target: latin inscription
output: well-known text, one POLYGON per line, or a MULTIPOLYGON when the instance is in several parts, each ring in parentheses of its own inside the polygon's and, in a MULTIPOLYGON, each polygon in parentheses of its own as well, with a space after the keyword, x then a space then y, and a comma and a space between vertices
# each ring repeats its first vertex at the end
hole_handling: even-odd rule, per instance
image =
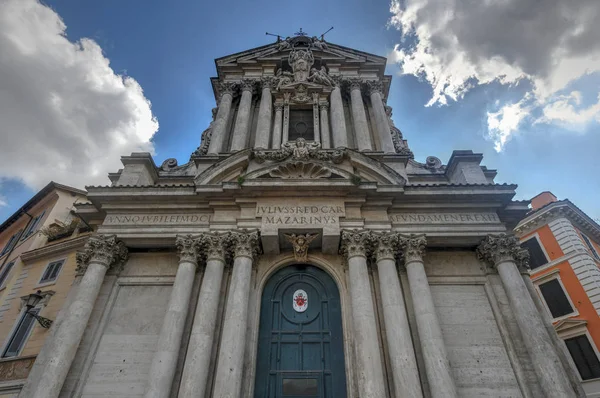
POLYGON ((171 224, 176 225, 197 224, 208 223, 210 220, 210 215, 206 214, 187 214, 171 215, 167 214, 149 215, 139 215, 108 215, 105 220, 104 224, 115 225, 149 225, 156 224, 160 225, 171 224))
POLYGON ((256 216, 262 217, 263 224, 282 225, 288 225, 299 224, 303 225, 310 224, 316 224, 320 225, 331 224, 337 224, 339 221, 339 217, 345 215, 345 209, 341 206, 337 206, 318 204, 320 205, 292 206, 260 205, 257 206, 256 216))
POLYGON ((389 216, 391 223, 402 224, 476 224, 499 223, 500 221, 496 213, 404 213, 402 214, 390 214, 389 216))

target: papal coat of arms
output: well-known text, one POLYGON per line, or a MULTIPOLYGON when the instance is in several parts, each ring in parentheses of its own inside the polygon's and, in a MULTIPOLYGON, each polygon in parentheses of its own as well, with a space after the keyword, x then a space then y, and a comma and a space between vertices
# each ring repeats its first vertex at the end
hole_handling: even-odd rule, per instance
POLYGON ((308 298, 307 294, 304 290, 300 289, 299 289, 294 292, 293 297, 293 309, 297 312, 301 313, 307 310, 308 304, 308 298))

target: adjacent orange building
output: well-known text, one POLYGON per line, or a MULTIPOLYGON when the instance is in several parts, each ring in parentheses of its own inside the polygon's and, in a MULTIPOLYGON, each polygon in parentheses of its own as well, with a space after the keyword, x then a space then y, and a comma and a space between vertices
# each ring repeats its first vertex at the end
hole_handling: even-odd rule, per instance
POLYGON ((564 342, 573 366, 577 369, 588 397, 600 397, 600 304, 600 225, 568 200, 559 200, 550 192, 542 192, 531 200, 532 211, 514 228, 523 245, 530 250, 531 279, 558 336, 564 342))

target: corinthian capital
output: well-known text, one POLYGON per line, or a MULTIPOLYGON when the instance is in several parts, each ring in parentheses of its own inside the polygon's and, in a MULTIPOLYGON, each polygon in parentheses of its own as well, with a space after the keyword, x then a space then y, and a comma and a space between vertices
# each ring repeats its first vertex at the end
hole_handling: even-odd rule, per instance
POLYGON ((272 89, 276 87, 278 82, 276 78, 272 76, 261 77, 260 84, 263 90, 264 89, 272 89))
POLYGON ((372 235, 371 231, 350 230, 343 230, 341 234, 341 243, 340 254, 344 255, 348 259, 356 256, 369 257, 372 239, 372 235))
POLYGON ((218 85, 219 97, 221 97, 226 94, 228 94, 232 96, 235 94, 237 88, 237 84, 233 82, 219 82, 218 85))
POLYGON ((178 252, 180 262, 191 262, 197 265, 199 254, 199 250, 201 243, 199 238, 191 235, 178 235, 176 238, 176 245, 178 252))
POLYGON ((219 260, 225 262, 227 257, 227 254, 229 235, 228 233, 208 233, 201 235, 201 237, 207 261, 213 259, 219 260))
POLYGON ((128 251, 123 242, 118 240, 115 235, 92 235, 86 243, 82 251, 76 254, 77 268, 77 273, 85 273, 90 262, 98 263, 108 268, 112 267, 120 270, 126 261, 128 256, 128 251))
POLYGON ((388 233, 373 233, 373 256, 377 262, 386 259, 396 260, 395 259, 398 252, 399 238, 400 240, 399 234, 387 232, 388 233))
POLYGON ((345 79, 345 83, 346 83, 350 91, 356 90, 360 90, 363 82, 362 79, 358 78, 349 78, 345 79))
POLYGON ((249 257, 253 259, 260 253, 259 238, 257 231, 250 232, 246 231, 241 232, 232 232, 229 236, 229 240, 233 254, 233 257, 237 257, 242 256, 249 257))
POLYGON ((374 93, 379 93, 382 97, 383 95, 383 85, 381 81, 377 81, 373 80, 374 81, 367 81, 368 93, 370 95, 374 93))
POLYGON ((248 91, 252 93, 254 90, 256 86, 256 80, 250 79, 242 79, 240 82, 240 87, 241 91, 248 91))
POLYGON ((520 267, 527 267, 529 259, 529 252, 525 249, 521 247, 518 238, 513 235, 510 235, 502 233, 497 235, 488 235, 477 248, 477 255, 479 259, 485 262, 490 266, 494 267, 504 261, 513 261, 520 267))
POLYGON ((425 249, 427 244, 425 235, 416 235, 412 234, 410 235, 404 235, 400 236, 399 241, 399 245, 402 250, 402 256, 404 259, 404 263, 407 264, 413 261, 421 261, 425 253, 425 249))

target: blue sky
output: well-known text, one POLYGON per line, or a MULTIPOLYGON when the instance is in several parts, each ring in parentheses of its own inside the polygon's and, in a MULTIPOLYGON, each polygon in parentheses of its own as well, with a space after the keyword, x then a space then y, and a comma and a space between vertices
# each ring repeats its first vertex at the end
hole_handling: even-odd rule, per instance
MULTIPOLYGON (((482 33, 465 31, 451 21, 438 22, 437 1, 413 0, 398 4, 387 1, 355 1, 251 2, 155 1, 47 1, 45 6, 31 0, 24 0, 0 11, 8 21, 22 21, 4 29, 5 43, 14 55, 0 59, 0 81, 24 81, 11 87, 21 107, 29 107, 28 98, 50 98, 51 108, 45 108, 47 101, 23 111, 23 119, 8 113, 9 126, 0 127, 4 149, 0 149, 4 170, 0 175, 0 219, 4 220, 50 179, 75 186, 108 184, 106 172, 120 169, 119 157, 135 150, 154 150, 156 164, 172 156, 184 164, 199 143, 200 134, 207 127, 215 102, 208 78, 216 74, 214 58, 273 42, 266 31, 287 36, 302 28, 311 35, 319 35, 334 25, 326 41, 389 57, 387 72, 394 75, 388 104, 393 107, 393 118, 420 162, 432 154, 446 163, 454 149, 471 149, 484 154, 483 164, 499 171, 497 182, 519 183, 518 199, 528 199, 543 190, 550 190, 561 199, 568 198, 594 218, 600 218, 600 184, 597 163, 600 146, 599 110, 594 107, 600 91, 600 66, 579 56, 575 46, 562 48, 569 31, 552 42, 529 40, 518 53, 514 37, 501 44, 494 35, 488 43, 482 33), (573 70, 573 78, 565 84, 556 83, 565 72, 552 58, 544 64, 527 58, 530 51, 526 46, 544 47, 591 66, 573 70), (58 14, 66 26, 66 39, 49 40, 57 31, 53 13, 58 14), (434 29, 444 24, 453 44, 444 44, 445 35, 434 29), (89 38, 79 49, 68 46, 84 38, 89 38), (28 39, 17 44, 7 34, 28 39), (53 120, 59 115, 73 121, 53 120), (39 112, 41 123, 32 124, 39 112), (26 1, 31 8, 18 9, 26 1), (418 10, 411 18, 406 10, 418 10), (49 139, 62 143, 48 146, 49 139), (123 85, 121 75, 130 76, 123 85), (37 82, 26 89, 28 80, 37 82), (445 88, 436 92, 432 86, 445 88), (145 101, 151 102, 151 112, 145 101)), ((593 43, 586 53, 598 50, 593 43)), ((0 95, 0 116, 4 103, 0 95)))

